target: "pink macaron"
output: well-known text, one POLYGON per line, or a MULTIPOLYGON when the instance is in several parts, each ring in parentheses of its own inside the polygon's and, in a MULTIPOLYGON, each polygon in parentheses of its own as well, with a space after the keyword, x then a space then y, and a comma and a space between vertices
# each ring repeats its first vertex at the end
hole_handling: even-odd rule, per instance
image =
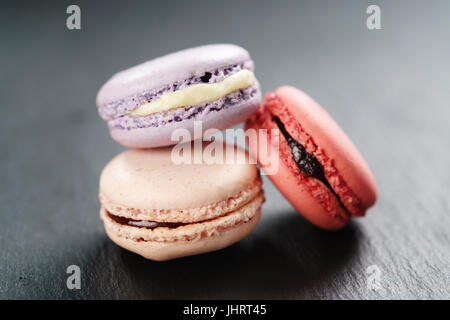
MULTIPOLYGON (((150 149, 134 149, 123 152, 110 161, 103 170, 100 179, 99 196, 101 204, 100 215, 108 235, 116 244, 149 259, 161 261, 208 252, 224 248, 246 237, 256 226, 260 218, 261 207, 264 200, 262 182, 256 165, 246 161, 208 161, 207 157, 196 163, 187 163, 174 161, 173 148, 167 147, 150 149)), ((248 153, 242 148, 234 147, 236 158, 248 159, 248 153)))
POLYGON ((257 157, 262 169, 272 166, 274 159, 266 154, 279 154, 278 162, 279 166, 276 172, 269 175, 271 180, 298 212, 315 225, 325 229, 340 229, 353 217, 364 216, 367 209, 375 203, 377 195, 377 190, 374 178, 366 162, 351 141, 339 126, 321 106, 305 93, 293 87, 284 86, 266 95, 263 103, 253 117, 246 124, 246 129, 268 129, 267 142, 260 139, 249 139, 249 146, 251 153, 257 157), (272 153, 261 152, 261 148, 268 145, 272 148, 272 153))

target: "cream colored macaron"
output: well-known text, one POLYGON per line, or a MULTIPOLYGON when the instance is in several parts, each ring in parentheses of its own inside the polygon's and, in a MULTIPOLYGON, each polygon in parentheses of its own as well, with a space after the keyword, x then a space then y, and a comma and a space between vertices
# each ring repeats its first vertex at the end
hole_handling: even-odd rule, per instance
POLYGON ((261 179, 256 164, 250 164, 247 152, 239 147, 232 148, 236 154, 233 161, 221 159, 211 164, 211 159, 193 163, 175 161, 171 146, 166 148, 129 150, 115 157, 104 169, 101 175, 99 196, 101 204, 100 215, 108 235, 116 244, 149 259, 161 261, 222 249, 242 239, 252 231, 259 221, 261 208, 264 198, 261 179), (240 162, 236 159, 247 159, 240 162))

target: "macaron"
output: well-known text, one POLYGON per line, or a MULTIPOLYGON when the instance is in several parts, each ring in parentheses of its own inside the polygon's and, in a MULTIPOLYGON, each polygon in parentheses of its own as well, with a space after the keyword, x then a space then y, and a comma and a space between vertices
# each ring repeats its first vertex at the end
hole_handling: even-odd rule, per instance
POLYGON ((262 182, 256 164, 250 164, 248 153, 242 148, 234 147, 236 158, 247 159, 246 161, 217 161, 213 163, 204 159, 196 163, 186 163, 173 161, 172 147, 150 149, 134 149, 123 152, 108 163, 101 173, 99 188, 99 197, 101 205, 100 216, 104 223, 107 235, 118 245, 151 260, 163 261, 222 249, 246 237, 256 226, 260 218, 261 207, 264 201, 262 182))
POLYGON ((149 148, 173 145, 181 141, 172 135, 176 129, 186 129, 193 137, 195 120, 201 122, 203 131, 212 128, 221 130, 245 121, 253 114, 261 101, 261 93, 259 84, 254 74, 254 63, 246 50, 238 46, 230 44, 214 44, 187 49, 151 60, 113 75, 99 90, 96 100, 100 116, 107 122, 112 138, 122 145, 135 148, 149 148))
POLYGON ((367 209, 375 203, 377 195, 377 187, 372 173, 365 160, 345 133, 326 111, 308 95, 300 90, 289 86, 283 86, 266 95, 263 102, 253 117, 246 122, 246 129, 267 129, 267 135, 263 138, 249 139, 249 149, 258 160, 263 170, 278 163, 278 168, 269 175, 270 179, 297 211, 313 224, 324 229, 339 229, 346 225, 350 218, 364 216, 367 209), (269 150, 263 150, 264 146, 269 146, 269 150))

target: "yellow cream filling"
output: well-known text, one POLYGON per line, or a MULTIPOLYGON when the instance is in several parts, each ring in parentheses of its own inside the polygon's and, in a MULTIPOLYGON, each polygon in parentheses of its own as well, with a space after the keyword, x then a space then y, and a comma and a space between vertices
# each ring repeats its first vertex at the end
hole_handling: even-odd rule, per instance
POLYGON ((241 70, 220 82, 209 84, 204 83, 200 84, 196 84, 183 89, 172 92, 168 92, 161 95, 159 99, 142 105, 137 108, 129 114, 134 117, 142 117, 154 113, 167 111, 176 108, 188 106, 199 105, 217 100, 235 91, 247 88, 253 85, 257 81, 252 71, 246 70, 241 70))

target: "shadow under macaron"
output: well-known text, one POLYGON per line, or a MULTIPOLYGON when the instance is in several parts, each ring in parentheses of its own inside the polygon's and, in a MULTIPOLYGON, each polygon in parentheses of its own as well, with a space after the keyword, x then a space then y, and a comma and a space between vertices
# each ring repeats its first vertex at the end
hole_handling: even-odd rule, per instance
POLYGON ((321 230, 313 226, 294 212, 281 213, 257 227, 247 238, 227 248, 214 252, 162 262, 150 261, 118 247, 123 266, 129 274, 128 284, 134 287, 136 298, 161 299, 282 299, 321 298, 311 289, 327 287, 333 274, 344 272, 358 254, 359 248, 358 244, 362 234, 357 224, 352 222, 340 231, 332 232, 321 230))

